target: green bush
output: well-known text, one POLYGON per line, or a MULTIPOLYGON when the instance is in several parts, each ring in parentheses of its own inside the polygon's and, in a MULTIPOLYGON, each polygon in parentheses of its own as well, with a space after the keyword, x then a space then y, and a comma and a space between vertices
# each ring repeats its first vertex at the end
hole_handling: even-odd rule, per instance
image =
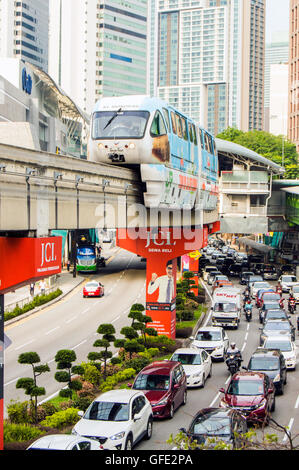
POLYGON ((10 423, 17 424, 21 424, 28 423, 30 422, 30 418, 28 412, 30 407, 28 401, 21 402, 11 401, 9 405, 7 407, 7 411, 10 423))
POLYGON ((4 434, 4 443, 26 441, 40 437, 44 433, 34 426, 31 426, 27 424, 12 424, 4 422, 3 430, 4 434))
POLYGON ((126 365, 128 368, 132 368, 138 373, 145 367, 150 364, 151 360, 150 358, 143 356, 142 357, 140 352, 140 355, 126 362, 126 365))
POLYGON ((59 429, 64 427, 65 426, 72 425, 76 424, 79 419, 78 412, 79 410, 76 408, 68 408, 68 409, 60 411, 57 412, 50 416, 47 416, 45 420, 43 420, 40 424, 45 427, 54 428, 55 428, 59 429))
POLYGON ((13 312, 5 312, 4 315, 4 321, 7 321, 27 312, 54 299, 61 295, 63 291, 59 288, 54 291, 48 294, 44 295, 38 295, 30 302, 26 304, 21 309, 16 303, 16 307, 11 311, 13 312))
POLYGON ((136 370, 132 368, 128 368, 121 371, 120 371, 116 374, 113 376, 107 377, 106 381, 105 381, 101 384, 100 389, 102 392, 106 392, 111 390, 120 382, 122 382, 131 378, 135 376, 136 374, 136 370))
POLYGON ((78 410, 86 411, 88 407, 89 407, 93 400, 93 398, 89 397, 79 397, 73 401, 73 405, 74 407, 80 409, 78 410))

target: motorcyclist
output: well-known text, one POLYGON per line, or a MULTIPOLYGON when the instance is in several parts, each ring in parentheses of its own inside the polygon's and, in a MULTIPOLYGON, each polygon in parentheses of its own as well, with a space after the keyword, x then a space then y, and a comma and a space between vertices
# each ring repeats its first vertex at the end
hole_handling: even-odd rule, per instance
POLYGON ((284 301, 285 299, 281 297, 280 301, 279 302, 280 308, 283 309, 284 309, 284 301))
POLYGON ((250 301, 250 295, 249 288, 247 287, 244 292, 243 300, 244 302, 244 307, 245 305, 246 304, 249 299, 250 301))
POLYGON ((252 311, 253 307, 252 303, 250 299, 248 299, 245 304, 244 306, 245 314, 250 313, 248 314, 252 314, 252 311))
POLYGON ((281 297, 282 295, 282 287, 280 282, 279 281, 276 287, 276 291, 281 297))
POLYGON ((291 293, 288 300, 288 308, 290 312, 293 311, 293 313, 296 309, 296 300, 292 293, 291 293))
POLYGON ((236 347, 236 343, 235 342, 231 342, 229 347, 228 348, 226 352, 226 361, 231 355, 236 356, 238 360, 238 363, 239 369, 242 361, 242 355, 240 350, 236 347))

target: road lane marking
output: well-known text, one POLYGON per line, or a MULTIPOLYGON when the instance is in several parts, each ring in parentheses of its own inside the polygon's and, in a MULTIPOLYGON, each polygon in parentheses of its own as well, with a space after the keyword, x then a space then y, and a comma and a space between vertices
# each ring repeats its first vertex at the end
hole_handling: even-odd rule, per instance
POLYGON ((17 377, 17 378, 10 381, 4 384, 4 387, 13 383, 17 381, 17 379, 18 381, 20 377, 17 377))
POLYGON ((15 348, 15 352, 16 351, 34 342, 34 340, 32 340, 28 342, 23 344, 24 345, 18 346, 20 347, 15 348))
POLYGON ((219 392, 209 406, 211 408, 212 408, 215 402, 219 399, 220 395, 220 394, 219 392))
POLYGON ((295 405, 295 409, 297 409, 299 406, 299 395, 298 395, 295 405))
MULTIPOLYGON (((289 423, 288 426, 288 432, 290 432, 292 428, 294 420, 294 418, 291 418, 289 423)), ((287 440, 288 439, 288 435, 287 437, 286 433, 283 439, 283 442, 287 440)))
POLYGON ((83 311, 81 313, 82 315, 86 313, 90 310, 90 307, 87 308, 83 311))
POLYGON ((57 330, 60 329, 60 326, 58 326, 50 330, 46 333, 44 334, 47 335, 48 335, 57 330))
POLYGON ((112 324, 116 322, 120 317, 120 315, 111 322, 112 324))
POLYGON ((76 316, 73 317, 67 320, 65 320, 65 323, 69 323, 76 319, 78 317, 76 316))
POLYGON ((72 348, 72 350, 76 349, 77 348, 83 344, 87 342, 87 340, 85 340, 81 342, 72 348))

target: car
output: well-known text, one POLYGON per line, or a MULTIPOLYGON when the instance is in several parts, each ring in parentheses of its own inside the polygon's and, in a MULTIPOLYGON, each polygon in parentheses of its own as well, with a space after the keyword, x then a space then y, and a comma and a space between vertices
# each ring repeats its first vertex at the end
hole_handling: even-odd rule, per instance
POLYGON ((294 297, 297 305, 299 302, 299 285, 297 286, 292 286, 290 290, 290 295, 291 293, 294 297))
POLYGON ((247 285, 251 291, 251 286, 256 282, 262 282, 263 280, 262 276, 253 274, 253 275, 248 276, 247 283, 247 285))
POLYGON ((218 441, 224 442, 231 449, 237 449, 242 447, 242 435, 248 432, 248 426, 246 420, 239 411, 234 409, 214 408, 204 408, 197 412, 190 424, 187 430, 184 427, 179 430, 184 433, 194 444, 195 440, 199 445, 204 445, 208 447, 214 447, 218 441))
POLYGON ((288 315, 286 311, 282 309, 277 309, 273 310, 269 309, 271 310, 265 310, 263 318, 263 323, 265 323, 269 320, 274 319, 287 319, 289 322, 290 315, 288 315))
POLYGON ((91 282, 87 282, 85 286, 83 288, 83 297, 102 297, 104 294, 104 287, 100 282, 96 281, 89 281, 91 282))
POLYGON ((287 274, 294 275, 295 271, 295 266, 290 264, 285 264, 287 265, 282 265, 279 270, 280 276, 287 274))
POLYGON ((263 293, 268 292, 274 293, 275 292, 274 289, 259 289, 256 294, 256 299, 255 297, 256 302, 256 306, 259 308, 261 307, 262 303, 262 297, 263 293))
POLYGON ((51 435, 47 435, 40 438, 33 442, 26 450, 51 450, 55 451, 64 450, 103 450, 103 446, 97 440, 84 437, 66 434, 53 434, 51 435))
POLYGON ((214 293, 215 289, 225 287, 229 288, 233 288, 234 286, 232 282, 224 280, 219 280, 215 281, 212 288, 214 293))
POLYGON ((288 293, 293 286, 298 285, 299 285, 299 283, 295 275, 283 275, 279 278, 278 282, 281 284, 282 288, 282 291, 288 293))
POLYGON ((281 308, 279 302, 275 301, 266 301, 268 302, 264 302, 262 307, 259 310, 259 322, 262 323, 265 315, 267 311, 272 310, 280 310, 281 308))
POLYGON ((227 245, 223 245, 221 249, 222 253, 226 254, 228 251, 229 247, 227 245))
POLYGON ((206 251, 206 255, 209 256, 211 256, 215 250, 215 248, 211 246, 208 246, 206 251))
POLYGON ((235 263, 234 263, 230 265, 229 270, 229 275, 235 277, 240 276, 240 275, 242 271, 242 266, 235 263))
POLYGON ((203 279, 204 281, 208 281, 208 277, 211 272, 218 271, 215 267, 215 265, 208 265, 204 268, 203 273, 203 279))
POLYGON ((140 371, 135 380, 132 386, 132 389, 137 390, 141 390, 145 395, 151 404, 154 418, 173 418, 175 410, 181 405, 186 404, 187 398, 187 378, 184 370, 180 362, 176 361, 170 361, 165 360, 151 363, 140 371))
POLYGON ((240 276, 240 284, 242 285, 246 285, 249 277, 250 275, 254 275, 254 273, 250 271, 243 271, 240 276))
POLYGON ((73 434, 95 439, 107 450, 131 450, 137 442, 143 438, 150 439, 152 435, 153 421, 153 413, 151 405, 147 398, 141 391, 122 389, 108 391, 102 394, 94 400, 85 412, 79 411, 78 414, 81 418, 76 424, 72 431, 73 434))
POLYGON ((221 254, 223 253, 218 250, 216 250, 212 253, 211 258, 211 259, 215 261, 219 258, 217 257, 222 257, 223 255, 221 254))
POLYGON ((251 266, 251 270, 256 274, 258 275, 262 275, 263 271, 264 265, 263 263, 253 263, 249 266, 251 266))
POLYGON ((272 288, 271 287, 269 283, 265 281, 256 281, 251 284, 250 289, 251 294, 252 298, 256 298, 257 292, 262 289, 268 290, 272 288))
POLYGON ((275 266, 267 264, 267 265, 264 266, 262 274, 263 274, 263 277, 266 281, 266 279, 273 280, 277 280, 278 278, 278 273, 276 268, 275 267, 275 266))
POLYGON ((229 280, 227 276, 222 274, 216 274, 214 278, 213 284, 217 281, 228 281, 229 283, 229 280))
POLYGON ((267 349, 260 347, 253 353, 250 359, 247 367, 241 367, 248 371, 266 373, 272 381, 274 385, 275 389, 275 393, 280 395, 284 393, 284 386, 287 382, 287 371, 284 357, 280 350, 274 349, 267 349))
POLYGON ((211 377, 212 373, 212 361, 210 355, 206 351, 202 349, 188 348, 178 348, 174 353, 170 359, 172 361, 177 361, 181 363, 186 375, 187 379, 187 387, 204 387, 206 381, 208 377, 211 377))
POLYGON ((285 360, 286 368, 294 370, 296 369, 296 361, 297 363, 296 356, 297 348, 294 341, 293 341, 288 337, 283 337, 280 335, 278 336, 272 336, 265 340, 264 345, 263 343, 263 348, 268 349, 279 349, 283 355, 285 360))
POLYGON ((246 253, 240 252, 235 252, 234 258, 236 262, 239 262, 248 261, 248 255, 246 253))
POLYGON ((213 271, 209 273, 208 280, 208 284, 211 285, 212 285, 214 281, 216 276, 221 275, 223 274, 218 270, 217 271, 213 271))
POLYGON ((258 372, 238 372, 232 376, 226 390, 222 387, 219 391, 225 395, 220 402, 220 407, 231 407, 239 410, 248 422, 259 423, 268 423, 271 411, 274 411, 275 407, 274 385, 270 378, 266 374, 258 372))
POLYGON ((219 360, 223 361, 225 357, 229 344, 229 339, 224 329, 221 327, 206 326, 199 328, 194 338, 192 335, 189 339, 192 341, 191 346, 199 349, 203 349, 210 354, 212 360, 219 360))
POLYGON ((264 264, 264 257, 261 255, 250 255, 252 254, 248 255, 248 260, 251 265, 254 264, 258 263, 259 264, 264 264))
POLYGON ((267 338, 274 335, 275 336, 279 334, 279 335, 290 336, 293 342, 294 340, 295 342, 295 327, 287 320, 283 319, 280 319, 276 320, 269 320, 265 323, 263 327, 260 327, 261 332, 260 337, 260 346, 263 346, 262 345, 267 338))

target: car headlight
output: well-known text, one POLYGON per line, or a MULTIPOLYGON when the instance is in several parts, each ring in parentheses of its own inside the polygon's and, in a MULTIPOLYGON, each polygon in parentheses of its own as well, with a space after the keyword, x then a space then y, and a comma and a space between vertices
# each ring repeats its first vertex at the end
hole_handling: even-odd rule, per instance
POLYGON ((223 349, 223 345, 221 346, 217 346, 215 349, 215 351, 219 351, 223 349))
POLYGON ((256 409, 260 409, 265 407, 266 405, 266 399, 263 399, 260 404, 256 406, 256 409))
POLYGON ((280 381, 280 373, 278 373, 273 380, 273 382, 277 382, 280 381))
POLYGON ((118 440, 122 439, 125 435, 125 434, 124 430, 123 432, 118 433, 110 437, 111 440, 118 440))
POLYGON ((131 149, 134 149, 135 148, 135 144, 131 142, 129 145, 130 150, 131 149))
POLYGON ((155 406, 166 405, 168 401, 169 396, 168 398, 168 396, 164 398, 157 403, 156 402, 155 406))

